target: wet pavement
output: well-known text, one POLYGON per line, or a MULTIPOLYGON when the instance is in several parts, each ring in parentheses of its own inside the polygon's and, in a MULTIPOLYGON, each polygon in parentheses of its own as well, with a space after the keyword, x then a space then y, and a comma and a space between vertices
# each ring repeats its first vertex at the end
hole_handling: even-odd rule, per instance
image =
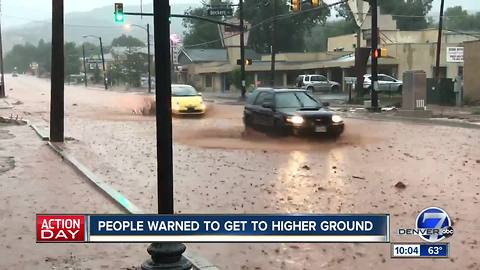
MULTIPOLYGON (((174 118, 175 193, 176 213, 391 213, 392 230, 401 227, 412 227, 419 211, 426 207, 435 206, 444 208, 454 220, 455 235, 451 238, 452 252, 450 260, 390 260, 390 247, 386 244, 188 244, 189 249, 195 250, 223 269, 416 269, 420 268, 469 269, 480 269, 478 262, 480 223, 479 201, 480 197, 480 131, 476 129, 410 123, 406 122, 347 119, 345 133, 337 140, 322 138, 275 137, 254 131, 245 132, 241 121, 242 107, 222 104, 209 104, 209 113, 203 118, 174 118), (398 188, 399 181, 405 184, 405 188, 398 188)), ((66 147, 80 160, 136 204, 150 213, 156 211, 155 122, 153 117, 133 114, 147 102, 144 94, 109 92, 66 86, 66 134, 75 139, 66 143, 66 147)), ((48 114, 49 82, 32 78, 8 78, 12 103, 19 100, 23 103, 14 106, 14 112, 40 126, 47 126, 48 114)), ((421 241, 416 237, 400 237, 392 233, 392 241, 421 241)))

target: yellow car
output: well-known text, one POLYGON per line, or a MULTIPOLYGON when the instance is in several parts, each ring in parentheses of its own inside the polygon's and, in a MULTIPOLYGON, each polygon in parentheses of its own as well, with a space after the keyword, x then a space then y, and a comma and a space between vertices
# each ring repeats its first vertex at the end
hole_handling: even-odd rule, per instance
POLYGON ((174 84, 172 87, 172 113, 176 115, 203 115, 206 111, 206 106, 203 101, 201 94, 197 92, 195 88, 189 85, 174 84))

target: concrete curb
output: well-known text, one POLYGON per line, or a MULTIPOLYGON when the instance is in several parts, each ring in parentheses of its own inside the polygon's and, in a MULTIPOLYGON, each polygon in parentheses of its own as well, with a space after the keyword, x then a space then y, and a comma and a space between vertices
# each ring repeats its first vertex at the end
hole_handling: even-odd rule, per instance
POLYGON ((390 116, 370 114, 371 115, 359 115, 345 114, 345 118, 358 119, 364 120, 387 121, 403 121, 416 123, 421 124, 431 124, 444 126, 455 127, 476 129, 480 129, 480 123, 478 124, 468 122, 451 120, 431 118, 420 118, 397 116, 390 116))
POLYGON ((63 160, 74 168, 90 181, 97 188, 104 193, 111 199, 121 207, 131 214, 140 214, 144 212, 135 205, 123 195, 109 185, 99 177, 92 172, 75 158, 69 154, 64 151, 61 147, 50 142, 48 144, 57 154, 63 158, 63 160))
POLYGON ((49 135, 47 135, 45 131, 32 124, 31 126, 30 124, 30 126, 40 138, 43 141, 48 141, 49 139, 49 135))
MULTIPOLYGON (((131 214, 141 214, 145 212, 135 205, 119 192, 114 189, 99 177, 92 172, 74 157, 66 152, 59 146, 53 143, 48 142, 49 147, 63 159, 68 164, 72 167, 84 177, 100 191, 127 212, 131 214)), ((194 252, 186 251, 184 255, 193 265, 193 269, 198 270, 219 270, 216 266, 194 252)), ((43 141, 48 141, 49 137, 44 130, 32 124, 30 126, 43 141)))

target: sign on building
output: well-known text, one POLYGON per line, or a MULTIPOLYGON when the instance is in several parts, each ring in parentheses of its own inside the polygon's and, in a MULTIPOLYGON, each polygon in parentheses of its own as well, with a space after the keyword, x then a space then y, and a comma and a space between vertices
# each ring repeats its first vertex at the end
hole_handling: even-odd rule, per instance
POLYGON ((465 62, 464 61, 464 48, 462 47, 447 47, 447 52, 446 50, 447 55, 446 62, 461 63, 465 62))

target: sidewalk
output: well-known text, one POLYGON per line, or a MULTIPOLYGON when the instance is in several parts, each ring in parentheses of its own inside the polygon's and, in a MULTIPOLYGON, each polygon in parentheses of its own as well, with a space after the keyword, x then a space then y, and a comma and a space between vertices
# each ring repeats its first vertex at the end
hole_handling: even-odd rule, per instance
POLYGON ((0 187, 1 191, 0 196, 0 248, 1 258, 0 269, 49 269, 62 268, 87 269, 133 269, 149 256, 146 252, 146 244, 126 244, 122 245, 104 244, 93 245, 89 244, 35 244, 35 215, 39 213, 121 213, 123 212, 107 199, 62 161, 27 125, 19 126, 0 124, 0 187))

